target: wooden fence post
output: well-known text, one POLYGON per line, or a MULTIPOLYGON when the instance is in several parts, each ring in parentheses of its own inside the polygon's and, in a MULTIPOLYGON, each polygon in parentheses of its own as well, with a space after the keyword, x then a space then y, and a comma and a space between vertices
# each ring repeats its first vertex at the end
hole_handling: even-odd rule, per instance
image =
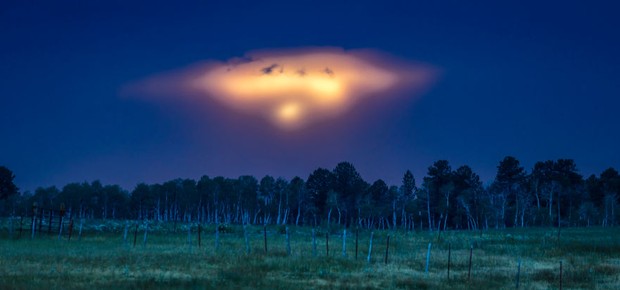
POLYGON ((374 232, 372 231, 371 231, 369 243, 369 248, 368 252, 367 261, 369 264, 371 261, 372 249, 372 245, 374 232))
POLYGON ((389 250, 390 235, 388 233, 387 240, 386 250, 385 257, 385 262, 386 266, 388 264, 389 250))

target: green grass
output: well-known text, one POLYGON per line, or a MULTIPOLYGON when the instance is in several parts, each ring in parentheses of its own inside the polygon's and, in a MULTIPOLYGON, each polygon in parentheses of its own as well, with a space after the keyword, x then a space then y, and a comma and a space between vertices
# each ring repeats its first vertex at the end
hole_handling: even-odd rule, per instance
POLYGON ((226 288, 241 289, 514 289, 518 260, 521 259, 520 289, 559 289, 559 264, 563 263, 563 289, 620 289, 620 230, 608 228, 563 229, 561 240, 558 244, 556 229, 513 229, 478 232, 456 231, 442 233, 439 241, 436 233, 375 231, 371 263, 367 262, 369 231, 360 231, 358 259, 355 259, 355 232, 347 232, 347 257, 342 257, 342 230, 333 229, 329 239, 330 255, 326 256, 324 229, 317 237, 317 257, 312 256, 311 228, 290 227, 292 255, 288 256, 286 250, 286 240, 281 227, 275 226, 268 227, 268 252, 264 252, 262 226, 249 226, 251 253, 246 255, 242 227, 231 227, 232 233, 220 233, 220 245, 216 252, 213 226, 203 227, 201 248, 197 244, 196 226, 193 227, 191 247, 187 242, 187 225, 179 224, 176 234, 170 224, 152 225, 144 247, 142 227, 137 235, 137 245, 133 248, 133 227, 129 232, 127 244, 122 239, 124 223, 107 222, 104 228, 101 221, 87 225, 80 241, 75 234, 69 242, 66 235, 60 240, 54 235, 41 234, 31 240, 29 232, 23 232, 20 240, 9 236, 5 219, 0 225, 0 289, 99 289, 103 288, 128 289, 166 289, 173 288, 196 289, 226 288), (432 245, 429 274, 425 273, 426 253, 429 241, 432 245), (470 245, 474 246, 471 279, 467 279, 470 245), (389 264, 384 263, 387 234, 391 234, 389 264), (447 279, 448 245, 451 249, 450 280, 447 279))

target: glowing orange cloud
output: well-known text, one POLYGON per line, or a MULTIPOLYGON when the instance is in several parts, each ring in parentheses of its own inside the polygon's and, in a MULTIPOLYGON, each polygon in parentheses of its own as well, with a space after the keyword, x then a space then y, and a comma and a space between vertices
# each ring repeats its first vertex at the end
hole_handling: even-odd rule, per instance
POLYGON ((298 129, 315 121, 329 119, 344 113, 354 104, 368 96, 383 97, 391 91, 406 88, 412 90, 425 88, 434 79, 434 70, 426 66, 409 64, 369 50, 347 51, 336 48, 315 48, 313 49, 279 50, 268 50, 251 52, 241 59, 232 59, 225 63, 211 62, 204 65, 147 81, 146 86, 151 91, 167 91, 173 88, 178 92, 190 92, 192 96, 213 98, 236 110, 265 117, 282 129, 298 129))

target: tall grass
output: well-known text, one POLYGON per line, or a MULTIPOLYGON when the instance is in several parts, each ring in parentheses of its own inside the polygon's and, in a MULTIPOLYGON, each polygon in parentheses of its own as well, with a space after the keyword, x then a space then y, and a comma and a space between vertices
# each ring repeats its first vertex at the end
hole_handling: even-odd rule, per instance
POLYGON ((329 257, 325 255, 325 229, 317 229, 318 256, 312 257, 311 228, 290 227, 291 255, 287 254, 285 236, 281 226, 268 226, 268 252, 264 251, 262 226, 248 226, 251 251, 247 255, 242 227, 233 226, 220 233, 220 247, 215 251, 214 225, 203 225, 201 247, 197 245, 197 227, 193 226, 191 247, 187 240, 187 225, 178 225, 176 233, 170 224, 151 224, 146 246, 142 245, 143 226, 139 229, 137 246, 133 246, 133 227, 129 232, 127 242, 123 241, 124 222, 91 222, 86 225, 82 239, 58 240, 57 235, 38 234, 32 240, 28 232, 19 239, 9 237, 6 222, 2 220, 0 238, 0 288, 13 289, 82 289, 86 288, 151 289, 187 288, 192 289, 230 288, 237 289, 332 289, 339 288, 362 289, 515 289, 517 262, 521 258, 520 289, 556 289, 559 285, 559 261, 564 262, 563 285, 565 289, 620 289, 620 230, 611 228, 590 228, 564 229, 558 242, 555 229, 513 229, 478 232, 450 231, 442 233, 439 240, 437 233, 422 232, 374 231, 372 263, 366 261, 370 231, 359 231, 358 259, 355 260, 355 229, 349 229, 347 235, 346 258, 342 254, 342 229, 331 229, 329 257), (428 243, 432 243, 429 275, 425 273, 426 254, 428 243), (474 247, 471 280, 467 279, 470 245, 474 247), (390 259, 387 265, 383 262, 388 233, 390 237, 390 259), (450 281, 447 278, 448 244, 452 249, 450 281))

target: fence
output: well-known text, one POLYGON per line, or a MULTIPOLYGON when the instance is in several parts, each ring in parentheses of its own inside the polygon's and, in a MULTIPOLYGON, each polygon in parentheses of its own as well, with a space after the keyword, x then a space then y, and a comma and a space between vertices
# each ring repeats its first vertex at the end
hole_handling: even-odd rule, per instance
MULTIPOLYGON (((373 231, 361 231, 357 229, 332 229, 316 228, 309 232, 308 230, 294 231, 287 226, 257 226, 229 227, 194 223, 181 225, 180 231, 167 229, 162 232, 159 224, 146 221, 124 221, 121 240, 129 246, 133 237, 133 247, 137 247, 137 241, 140 235, 142 247, 148 247, 149 234, 153 232, 174 237, 187 236, 176 245, 201 248, 209 247, 219 254, 224 254, 228 251, 247 254, 268 253, 284 257, 289 256, 304 256, 338 258, 365 261, 369 263, 382 262, 386 265, 392 263, 393 247, 399 247, 399 242, 403 242, 403 236, 393 236, 390 231, 379 231, 377 236, 373 231), (365 239, 360 240, 363 234, 365 239)), ((12 238, 26 238, 29 234, 32 239, 40 235, 58 235, 58 239, 65 238, 70 241, 74 225, 71 212, 46 208, 38 208, 31 217, 13 217, 9 219, 9 231, 12 238)), ((453 264, 453 244, 444 243, 437 237, 437 243, 419 244, 419 247, 424 249, 425 257, 413 257, 425 261, 424 270, 427 274, 432 267, 435 272, 444 272, 446 281, 451 279, 450 271, 453 264), (430 254, 437 255, 437 244, 440 248, 440 257, 435 256, 433 260, 442 259, 441 265, 432 265, 430 254)), ((467 282, 472 278, 472 261, 476 259, 474 246, 471 242, 458 241, 461 254, 461 265, 466 271, 467 282)), ((515 269, 515 287, 520 288, 521 261, 518 257, 518 265, 515 269)), ((560 260, 559 269, 559 288, 563 287, 562 264, 560 260)), ((81 238, 82 224, 80 220, 79 230, 81 238)))
POLYGON ((37 208, 33 207, 33 213, 31 216, 9 217, 9 237, 20 239, 28 235, 33 238, 39 235, 58 235, 59 239, 65 235, 69 237, 73 229, 73 220, 71 210, 67 211, 62 208, 58 210, 47 208, 37 208))

